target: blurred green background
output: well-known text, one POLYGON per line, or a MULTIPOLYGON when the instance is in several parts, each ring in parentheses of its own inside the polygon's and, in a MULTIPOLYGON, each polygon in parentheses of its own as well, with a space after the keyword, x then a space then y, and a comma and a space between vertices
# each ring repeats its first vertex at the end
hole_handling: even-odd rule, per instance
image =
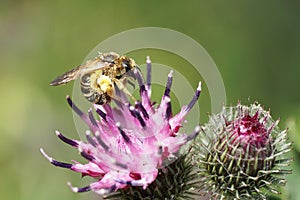
MULTIPOLYGON (((71 138, 78 138, 71 111, 65 102, 65 96, 72 93, 72 84, 64 87, 50 87, 49 82, 59 74, 81 63, 87 54, 99 43, 114 34, 133 28, 150 26, 174 29, 191 37, 201 44, 211 56, 220 70, 226 89, 228 105, 235 104, 238 100, 247 103, 257 100, 267 108, 271 108, 271 113, 274 118, 281 118, 280 128, 290 127, 290 138, 294 140, 293 155, 295 159, 293 166, 294 172, 288 177, 289 182, 281 199, 300 199, 300 153, 300 138, 299 134, 300 120, 300 75, 300 2, 288 1, 221 1, 140 1, 136 0, 118 1, 99 1, 15 0, 0 0, 0 61, 1 65, 0 82, 1 95, 0 102, 1 109, 0 132, 0 199, 40 200, 45 199, 99 199, 93 193, 73 194, 68 188, 65 182, 70 181, 77 186, 83 186, 91 180, 81 179, 79 174, 51 166, 39 152, 39 148, 43 147, 52 156, 62 161, 81 160, 76 151, 63 144, 56 137, 54 132, 57 128, 71 138)), ((174 55, 157 51, 151 54, 152 59, 172 66, 180 63, 174 55)), ((201 108, 208 112, 210 107, 209 94, 204 90, 200 99, 201 108)), ((135 60, 139 63, 143 62, 148 52, 136 52, 135 60)), ((200 122, 204 122, 208 117, 203 117, 200 122)))

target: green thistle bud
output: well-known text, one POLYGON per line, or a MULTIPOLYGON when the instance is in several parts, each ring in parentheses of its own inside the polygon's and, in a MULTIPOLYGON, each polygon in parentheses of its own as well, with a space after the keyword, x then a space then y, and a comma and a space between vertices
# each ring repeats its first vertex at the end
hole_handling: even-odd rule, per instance
POLYGON ((292 172, 287 167, 292 160, 284 155, 291 150, 291 143, 287 143, 287 130, 281 131, 278 126, 279 120, 273 121, 269 113, 262 108, 259 104, 255 104, 248 106, 244 106, 239 104, 235 107, 224 108, 219 114, 210 116, 209 122, 202 127, 201 134, 197 137, 193 152, 195 161, 197 168, 200 181, 201 179, 200 191, 205 194, 210 195, 212 199, 266 199, 269 193, 280 194, 278 190, 278 186, 285 185, 286 181, 283 176, 292 172))

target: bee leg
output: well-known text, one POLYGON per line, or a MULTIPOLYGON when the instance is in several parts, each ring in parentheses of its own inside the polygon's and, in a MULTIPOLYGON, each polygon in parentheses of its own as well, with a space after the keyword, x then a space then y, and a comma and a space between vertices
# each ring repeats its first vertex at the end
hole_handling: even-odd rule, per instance
MULTIPOLYGON (((128 104, 128 100, 124 93, 121 93, 120 89, 117 87, 115 83, 114 84, 115 91, 114 95, 110 96, 111 95, 106 96, 109 97, 111 100, 115 100, 114 101, 118 107, 122 108, 124 104, 125 105, 127 102, 128 104)), ((108 103, 111 101, 107 101, 108 103)))
POLYGON ((114 79, 114 82, 118 88, 118 89, 122 91, 128 96, 135 102, 136 102, 136 100, 132 95, 125 87, 123 83, 119 80, 118 79, 114 79))
POLYGON ((126 80, 128 84, 132 86, 133 89, 135 89, 135 85, 132 81, 128 80, 126 80))

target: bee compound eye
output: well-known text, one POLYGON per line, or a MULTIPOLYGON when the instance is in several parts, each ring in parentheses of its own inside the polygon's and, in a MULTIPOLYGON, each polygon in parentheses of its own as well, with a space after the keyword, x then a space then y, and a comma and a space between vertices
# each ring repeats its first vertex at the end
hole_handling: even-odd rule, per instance
POLYGON ((128 60, 124 60, 123 62, 122 60, 122 66, 125 68, 126 72, 130 71, 131 69, 130 64, 128 60))

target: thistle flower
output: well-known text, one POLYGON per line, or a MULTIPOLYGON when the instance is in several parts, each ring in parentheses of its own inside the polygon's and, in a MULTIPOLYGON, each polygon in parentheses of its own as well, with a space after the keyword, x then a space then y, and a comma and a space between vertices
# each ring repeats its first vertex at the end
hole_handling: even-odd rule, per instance
MULTIPOLYGON (((146 190, 151 183, 158 180, 157 178, 163 171, 175 169, 166 167, 172 162, 176 169, 180 166, 187 167, 177 160, 183 160, 187 161, 188 159, 179 159, 179 151, 182 146, 196 137, 201 129, 198 125, 193 133, 189 135, 178 132, 186 116, 198 99, 201 91, 201 86, 200 82, 192 101, 186 106, 183 106, 180 112, 173 117, 170 98, 170 93, 172 82, 172 71, 169 73, 165 90, 163 97, 159 106, 156 108, 151 100, 151 65, 149 57, 147 59, 147 76, 146 83, 137 69, 135 73, 140 89, 140 101, 136 101, 134 105, 130 105, 124 92, 119 91, 122 102, 117 104, 117 107, 113 107, 107 104, 103 105, 94 105, 96 112, 99 116, 99 121, 94 116, 90 109, 87 115, 75 105, 69 96, 67 98, 68 103, 72 108, 90 128, 86 133, 87 142, 70 139, 66 137, 57 130, 56 135, 64 142, 76 148, 83 157, 88 160, 88 164, 72 163, 66 163, 58 161, 50 157, 41 149, 43 154, 53 165, 79 172, 86 176, 94 177, 96 181, 87 186, 80 188, 74 187, 69 183, 70 188, 75 192, 85 192, 91 190, 99 194, 104 195, 120 190, 139 188, 138 196, 144 195, 142 190, 146 190)), ((192 171, 189 167, 187 175, 192 171)), ((162 196, 156 196, 160 200, 162 196)), ((154 190, 151 194, 156 194, 154 190)))
POLYGON ((200 187, 202 192, 211 195, 211 199, 266 199, 269 193, 279 194, 277 186, 286 184, 286 181, 281 175, 292 173, 287 167, 292 160, 284 155, 291 150, 291 143, 287 143, 287 130, 281 131, 278 126, 279 120, 273 121, 269 113, 262 108, 259 104, 255 104, 248 106, 244 106, 239 104, 235 107, 224 108, 219 114, 210 116, 209 122, 202 127, 201 133, 196 140, 194 151, 194 157, 198 170, 198 174, 202 183, 200 187))

